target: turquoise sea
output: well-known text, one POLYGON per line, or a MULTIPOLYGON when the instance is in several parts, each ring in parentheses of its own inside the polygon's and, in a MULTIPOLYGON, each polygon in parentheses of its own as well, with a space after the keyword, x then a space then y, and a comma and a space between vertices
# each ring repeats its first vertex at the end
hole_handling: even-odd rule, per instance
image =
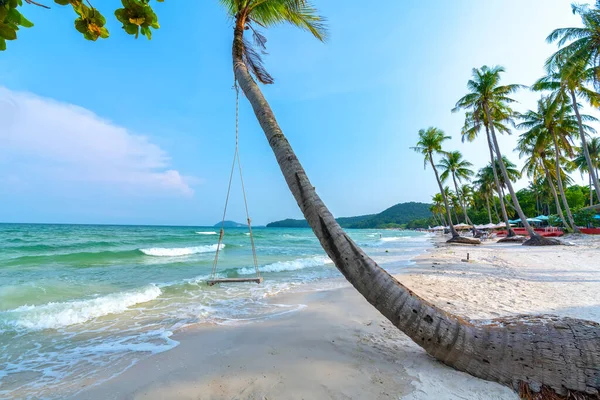
MULTIPOLYGON (((305 305, 278 303, 276 295, 283 292, 321 290, 342 286, 346 284, 309 229, 253 228, 260 269, 265 280, 262 285, 247 283, 207 287, 206 280, 210 274, 218 237, 218 228, 207 227, 119 226, 24 224, 0 224, 0 398, 60 398, 77 393, 88 385, 110 379, 145 357, 174 348, 178 343, 171 336, 181 328, 197 323, 220 324, 256 323, 263 319, 301 310, 305 305)), ((410 259, 430 245, 427 234, 407 231, 348 230, 349 235, 386 269, 395 273, 410 263, 410 259)), ((219 259, 219 276, 241 277, 254 275, 249 237, 246 228, 227 229, 219 259)))

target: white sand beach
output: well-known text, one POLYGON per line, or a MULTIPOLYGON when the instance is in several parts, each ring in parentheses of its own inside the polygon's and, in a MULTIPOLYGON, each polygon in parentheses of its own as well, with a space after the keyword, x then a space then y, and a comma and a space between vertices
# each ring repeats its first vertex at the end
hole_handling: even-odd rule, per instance
MULTIPOLYGON (((388 322, 350 286, 337 289, 275 296, 277 303, 305 304, 300 311, 270 319, 236 325, 199 325, 172 336, 181 344, 174 349, 145 359, 111 380, 80 392, 76 399, 411 399, 518 399, 517 395, 506 387, 478 379, 444 366, 428 355, 388 322)), ((477 247, 449 246, 436 239, 436 247, 415 259, 416 263, 396 278, 426 299, 451 312, 473 319, 483 319, 519 313, 554 314, 600 321, 600 238, 571 236, 563 239, 574 246, 530 248, 514 244, 487 243, 477 247), (471 263, 462 262, 469 251, 471 263)))

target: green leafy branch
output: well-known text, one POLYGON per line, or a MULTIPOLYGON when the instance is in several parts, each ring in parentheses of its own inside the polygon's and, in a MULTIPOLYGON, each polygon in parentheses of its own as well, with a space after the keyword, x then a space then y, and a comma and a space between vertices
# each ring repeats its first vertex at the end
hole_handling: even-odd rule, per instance
MULTIPOLYGON (((151 40, 152 34, 151 28, 155 29, 159 29, 158 19, 151 6, 149 6, 149 0, 122 0, 123 8, 118 9, 114 12, 116 17, 123 25, 123 29, 129 34, 134 35, 137 39, 140 32, 151 40)), ((165 0, 156 0, 159 2, 163 2, 165 0)))
POLYGON ((0 0, 0 51, 6 50, 6 40, 16 40, 19 27, 32 27, 33 23, 26 19, 16 8, 23 5, 22 0, 0 0))
MULTIPOLYGON (((150 4, 150 0, 121 0, 123 7, 116 10, 114 14, 126 32, 137 39, 140 33, 151 40, 152 34, 152 29, 160 29, 157 16, 150 4)), ((70 5, 77 15, 74 23, 76 30, 82 34, 85 39, 95 41, 99 38, 105 39, 109 37, 109 32, 105 26, 106 20, 102 13, 91 4, 89 0, 54 0, 55 3, 64 6, 70 5)), ((6 50, 6 40, 17 40, 17 32, 20 27, 32 27, 33 23, 26 19, 17 8, 23 5, 23 0, 0 0, 0 51, 6 50)), ((24 0, 24 2, 45 8, 50 7, 31 0, 24 0)), ((160 3, 165 0, 155 0, 160 3)))

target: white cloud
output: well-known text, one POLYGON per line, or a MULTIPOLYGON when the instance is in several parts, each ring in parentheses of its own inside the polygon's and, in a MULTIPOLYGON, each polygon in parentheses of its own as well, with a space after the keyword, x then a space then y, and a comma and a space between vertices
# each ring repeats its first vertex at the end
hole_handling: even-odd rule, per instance
POLYGON ((11 181, 27 182, 41 180, 60 183, 93 183, 131 192, 151 192, 191 196, 193 192, 192 185, 200 182, 197 178, 183 176, 179 171, 168 168, 170 159, 167 153, 144 136, 138 135, 99 117, 92 112, 80 107, 27 93, 13 91, 0 87, 0 176, 11 176, 11 181))

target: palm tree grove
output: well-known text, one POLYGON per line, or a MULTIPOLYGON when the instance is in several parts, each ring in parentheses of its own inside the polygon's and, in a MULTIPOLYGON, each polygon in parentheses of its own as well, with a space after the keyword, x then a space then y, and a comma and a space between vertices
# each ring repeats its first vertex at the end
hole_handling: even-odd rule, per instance
MULTIPOLYGON (((524 251, 557 252, 536 254, 560 254, 553 262, 576 246, 568 246, 571 241, 590 240, 587 234, 600 226, 600 136, 595 128, 600 102, 600 0, 590 5, 572 4, 572 13, 581 19, 581 27, 560 27, 548 33, 547 40, 556 49, 543 66, 546 73, 534 82, 506 82, 502 60, 491 59, 488 65, 474 65, 461 96, 447 106, 447 114, 461 119, 462 130, 451 131, 442 127, 425 125, 419 131, 402 133, 410 139, 404 150, 420 158, 434 191, 428 203, 431 216, 412 225, 421 230, 456 263, 465 266, 457 280, 481 273, 471 262, 481 248, 493 251, 524 251), (537 97, 537 105, 528 109, 519 103, 520 95, 537 97), (465 155, 476 146, 486 162, 479 164, 465 155), (506 135, 514 135, 515 148, 501 145, 506 135), (453 137, 460 139, 460 148, 451 145, 453 137)), ((231 82, 237 95, 236 124, 240 124, 240 108, 247 104, 267 141, 261 144, 271 152, 296 203, 312 232, 303 243, 315 243, 350 286, 364 298, 382 319, 380 326, 393 326, 394 335, 405 335, 440 368, 459 371, 469 376, 504 386, 513 396, 525 399, 600 399, 600 324, 596 321, 542 311, 501 313, 489 318, 475 318, 453 308, 459 300, 437 302, 424 292, 413 288, 411 281, 391 273, 383 258, 395 239, 385 242, 387 231, 363 237, 342 228, 324 201, 307 174, 320 168, 301 163, 300 157, 311 153, 304 147, 295 152, 284 130, 293 128, 293 121, 312 117, 287 110, 277 114, 267 98, 277 98, 275 80, 264 60, 267 49, 267 31, 275 36, 291 25, 322 44, 325 52, 329 36, 336 34, 316 7, 317 0, 218 0, 224 15, 231 27, 227 41, 226 53, 231 67, 231 82), (381 253, 373 253, 368 240, 377 240, 381 253)), ((112 11, 117 22, 128 36, 145 40, 177 27, 158 24, 157 6, 162 0, 122 0, 122 7, 112 11)), ((112 2, 72 0, 55 0, 52 8, 67 7, 75 12, 74 33, 89 41, 109 44, 110 24, 102 13, 112 2)), ((0 49, 9 54, 21 45, 23 28, 36 29, 26 16, 29 10, 49 8, 43 1, 17 0, 0 0, 0 49)), ((227 263, 234 252, 250 248, 248 244, 229 245, 224 215, 220 226, 194 233, 194 239, 202 240, 219 237, 218 243, 206 242, 209 250, 218 252, 213 265, 213 280, 217 261, 227 263)), ((224 281, 263 283, 256 257, 271 249, 261 245, 261 228, 250 229, 251 217, 245 213, 253 252, 256 239, 257 249, 254 258, 257 278, 246 279, 244 268, 225 269, 224 281)), ((148 291, 135 296, 145 299, 148 293, 161 293, 157 299, 186 297, 198 283, 182 274, 187 286, 179 293, 170 286, 156 284, 159 275, 153 275, 148 291)), ((78 304, 78 313, 68 314, 69 324, 82 320, 96 322, 120 312, 133 310, 134 303, 112 308, 105 314, 95 311, 84 318, 81 304, 49 298, 48 304, 78 304)), ((267 281, 301 269, 293 261, 273 259, 262 274, 267 281)), ((126 254, 130 263, 137 255, 154 261, 173 256, 173 252, 160 251, 163 246, 148 244, 126 254)), ((22 326, 15 315, 24 310, 28 312, 40 302, 28 306, 0 306, 0 313, 10 313, 9 327, 22 326)), ((163 271, 180 267, 187 257, 199 257, 194 263, 204 262, 199 253, 204 249, 194 245, 163 271)), ((353 346, 337 336, 326 336, 326 329, 311 334, 315 341, 327 337, 327 346, 346 345, 345 352, 353 346)), ((142 95, 135 102, 153 101, 143 94, 149 82, 137 82, 123 96, 142 95)), ((450 270, 428 259, 426 275, 442 274, 450 270)), ((17 398, 10 383, 2 384, 3 372, 0 363, 0 395, 17 398)), ((292 62, 289 56, 296 52, 291 43, 286 54, 272 53, 272 60, 292 62)), ((226 398, 196 392, 186 397, 182 392, 167 398, 226 398)), ((130 342, 124 340, 102 350, 115 355, 130 342)), ((24 272, 35 269, 38 258, 25 258, 24 272)), ((104 270, 90 278, 107 287, 104 270)), ((403 361, 395 352, 386 350, 386 356, 395 364, 403 361)), ((121 276, 119 282, 129 290, 125 283, 143 270, 121 276)), ((583 273, 569 280, 568 285, 576 285, 587 277, 583 273)), ((389 392, 371 398, 401 398, 399 394, 389 392)), ((243 391, 230 398, 260 398, 243 391)), ((360 320, 361 328, 375 328, 379 324, 360 320)), ((334 393, 330 398, 360 398, 355 395, 334 393)), ((106 259, 121 250, 107 245, 106 259)), ((530 281, 537 283, 549 279, 532 273, 530 281)), ((84 264, 90 268, 100 268, 106 260, 84 264)), ((209 312, 221 304, 218 299, 205 308, 209 312)), ((490 256, 485 262, 496 268, 497 259, 490 256)), ((214 296, 230 292, 210 287, 214 296)), ((7 268, 17 265, 16 256, 6 262, 7 268)), ((166 1, 162 8, 177 7, 176 2, 166 1)), ((250 308, 259 301, 239 301, 250 308)), ((10 253, 19 241, 13 240, 6 251, 10 253)), ((51 332, 73 329, 73 325, 66 325, 51 332)), ((154 347, 140 345, 141 351, 153 351, 154 347)), ((68 262, 79 262, 80 258, 62 257, 68 262)), ((291 239, 293 234, 286 231, 279 236, 291 239)), ((46 398, 42 392, 27 398, 46 398)), ((310 305, 298 314, 313 312, 310 305)), ((464 398, 496 398, 472 396, 465 392, 464 398)), ((226 386, 226 377, 214 382, 226 386)), ((279 356, 274 350, 265 360, 279 356)), ((366 29, 355 19, 356 29, 366 29)), ((45 325, 34 334, 45 334, 45 325)), ((224 357, 229 353, 224 351, 213 353, 224 357)), ((244 202, 247 188, 242 180, 244 202)), ((164 233, 160 240, 168 240, 170 234, 164 233)), ((4 266, 0 258, 0 281, 4 266)), ((76 272, 65 272, 63 276, 75 276, 76 272)), ((599 305, 589 300, 589 309, 599 305)), ((252 317, 243 316, 240 320, 253 321, 252 317)), ((0 319, 0 334, 6 329, 0 319)), ((600 248, 596 244, 597 259, 600 259, 600 248)), ((229 359, 226 366, 238 367, 229 359)), ((353 63, 347 58, 344 69, 353 63)), ((336 364, 332 362, 330 371, 335 371, 336 364)), ((339 140, 353 140, 350 135, 339 140)), ((93 310, 109 307, 97 305, 93 310)), ((21 276, 20 285, 28 279, 21 276)), ((211 152, 229 151, 218 148, 211 152)), ((41 310, 53 310, 52 305, 41 310)), ((69 337, 80 337, 74 332, 69 337)), ((128 239, 118 245, 125 246, 128 239)))

